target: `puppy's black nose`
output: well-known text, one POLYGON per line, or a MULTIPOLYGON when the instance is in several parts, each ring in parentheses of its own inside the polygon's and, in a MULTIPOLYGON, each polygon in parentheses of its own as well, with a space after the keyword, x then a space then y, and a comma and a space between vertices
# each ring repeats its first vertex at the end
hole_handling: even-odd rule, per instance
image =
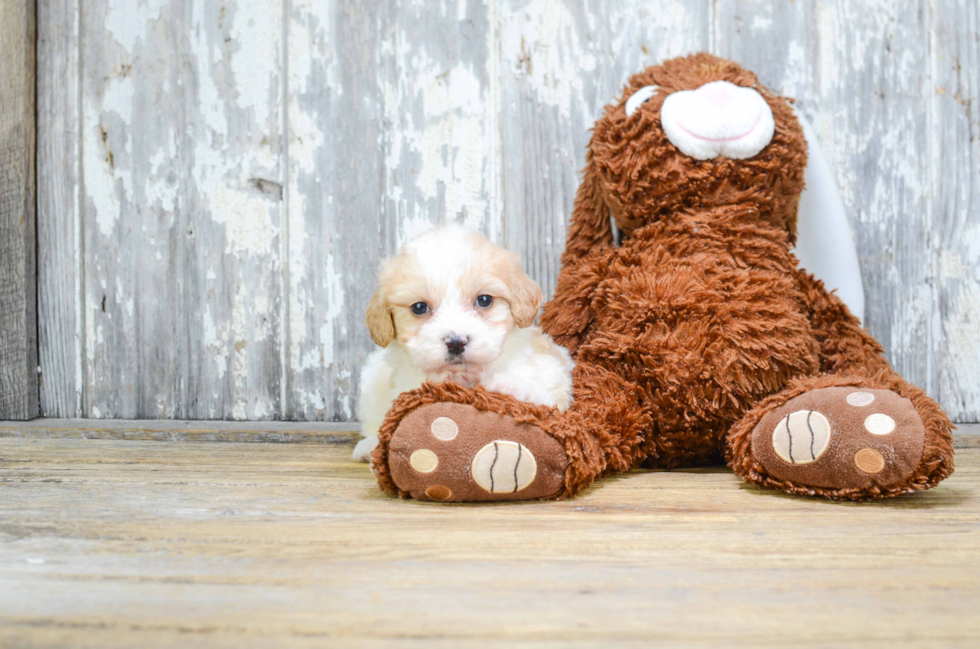
POLYGON ((444 340, 448 351, 451 356, 458 356, 462 354, 469 339, 454 334, 449 336, 444 340))

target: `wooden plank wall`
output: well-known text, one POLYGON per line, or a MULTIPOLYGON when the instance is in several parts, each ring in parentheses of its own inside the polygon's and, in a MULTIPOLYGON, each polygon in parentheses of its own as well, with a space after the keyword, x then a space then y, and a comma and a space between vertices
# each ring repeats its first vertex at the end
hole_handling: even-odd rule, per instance
POLYGON ((4 0, 0 7, 0 419, 30 419, 38 415, 38 364, 36 296, 35 119, 35 45, 36 29, 34 0, 4 0))
POLYGON ((462 0, 437 4, 374 0, 282 0, 266 3, 194 0, 87 1, 39 0, 39 197, 41 405, 47 416, 74 417, 347 420, 355 414, 357 369, 371 344, 361 322, 378 261, 429 222, 464 221, 515 250, 547 292, 551 292, 591 124, 631 74, 661 59, 705 48, 757 70, 765 83, 799 99, 830 156, 857 236, 868 303, 866 322, 899 370, 939 399, 957 421, 977 421, 980 414, 980 152, 978 12, 975 0, 797 0, 793 2, 694 0, 462 0))

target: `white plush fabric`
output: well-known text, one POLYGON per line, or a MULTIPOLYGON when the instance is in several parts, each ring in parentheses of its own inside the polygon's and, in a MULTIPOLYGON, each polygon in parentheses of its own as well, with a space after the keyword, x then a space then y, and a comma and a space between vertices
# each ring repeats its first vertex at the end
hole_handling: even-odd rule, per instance
POLYGON ((644 86, 634 93, 627 101, 625 108, 626 115, 629 116, 633 115, 639 107, 653 96, 657 92, 659 87, 655 85, 651 85, 649 86, 644 86))
POLYGON ((800 199, 798 217, 798 239, 794 251, 802 266, 822 281, 829 290, 836 290, 837 294, 859 320, 863 320, 865 304, 860 268, 855 242, 831 168, 815 136, 814 129, 794 106, 794 111, 803 128, 808 147, 808 163, 805 172, 805 188, 800 199))
POLYGON ((723 155, 735 159, 751 158, 762 150, 772 139, 774 132, 774 118, 767 103, 757 91, 724 81, 716 81, 704 85, 696 90, 675 92, 666 97, 661 110, 661 123, 667 138, 684 154, 699 160, 706 160, 723 155))

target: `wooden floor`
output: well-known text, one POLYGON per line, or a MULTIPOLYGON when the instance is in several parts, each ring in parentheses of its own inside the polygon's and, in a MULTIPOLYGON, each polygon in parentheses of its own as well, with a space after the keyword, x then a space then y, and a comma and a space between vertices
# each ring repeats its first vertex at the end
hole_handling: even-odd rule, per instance
POLYGON ((0 436, 0 646, 362 646, 393 643, 459 647, 492 643, 547 645, 563 639, 582 646, 603 646, 613 640, 645 646, 655 641, 695 645, 976 645, 980 627, 980 447, 959 449, 956 475, 932 491, 875 504, 840 504, 785 496, 744 485, 725 469, 638 473, 607 480, 573 501, 463 507, 402 501, 381 494, 366 467, 349 461, 351 445, 343 433, 328 434, 321 443, 197 442, 176 434, 173 442, 40 436, 9 425, 0 436))

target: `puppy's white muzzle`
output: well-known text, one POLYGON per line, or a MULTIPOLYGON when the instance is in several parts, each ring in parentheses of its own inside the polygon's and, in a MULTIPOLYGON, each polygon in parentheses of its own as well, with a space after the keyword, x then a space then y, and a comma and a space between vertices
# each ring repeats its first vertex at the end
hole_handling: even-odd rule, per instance
POLYGON ((771 140, 774 134, 774 120, 770 107, 757 91, 724 81, 716 81, 704 85, 696 90, 675 92, 666 98, 661 109, 662 128, 670 142, 686 155, 699 160, 705 160, 721 156, 737 159, 748 159, 760 152, 771 140))

